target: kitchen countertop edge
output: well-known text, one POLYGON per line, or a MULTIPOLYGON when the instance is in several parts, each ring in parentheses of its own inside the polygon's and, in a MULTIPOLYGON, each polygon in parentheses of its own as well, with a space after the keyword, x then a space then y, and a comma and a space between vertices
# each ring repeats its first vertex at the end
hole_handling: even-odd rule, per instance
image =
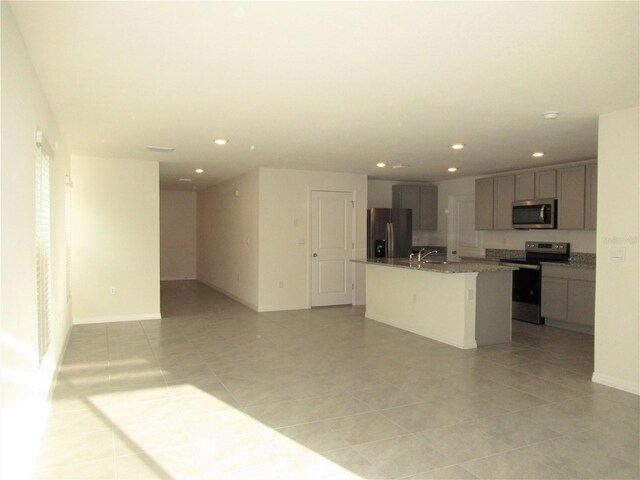
POLYGON ((489 272, 512 271, 517 269, 512 267, 469 262, 448 262, 445 264, 431 264, 427 263, 423 264, 419 267, 406 264, 407 259, 385 259, 381 260, 365 259, 357 259, 350 262, 371 265, 376 265, 388 267, 408 269, 409 270, 450 274, 461 273, 480 273, 489 272))

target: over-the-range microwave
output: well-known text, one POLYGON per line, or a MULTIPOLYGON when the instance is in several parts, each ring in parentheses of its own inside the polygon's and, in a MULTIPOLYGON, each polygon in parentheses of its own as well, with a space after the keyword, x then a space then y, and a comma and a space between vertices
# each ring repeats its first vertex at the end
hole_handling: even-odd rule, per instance
POLYGON ((515 229, 553 229, 557 228, 556 220, 557 204, 556 199, 551 198, 549 199, 541 199, 517 201, 513 202, 512 213, 512 227, 515 229))

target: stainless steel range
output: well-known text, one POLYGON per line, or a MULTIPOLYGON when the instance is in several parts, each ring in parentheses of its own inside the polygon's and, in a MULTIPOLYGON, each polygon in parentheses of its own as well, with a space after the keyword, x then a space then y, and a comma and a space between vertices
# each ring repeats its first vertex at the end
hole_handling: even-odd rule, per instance
POLYGON ((519 320, 539 324, 544 324, 544 318, 540 316, 541 292, 541 262, 568 262, 570 254, 570 243, 526 241, 525 246, 525 258, 517 259, 500 259, 501 264, 519 268, 513 272, 512 295, 512 318, 519 320))

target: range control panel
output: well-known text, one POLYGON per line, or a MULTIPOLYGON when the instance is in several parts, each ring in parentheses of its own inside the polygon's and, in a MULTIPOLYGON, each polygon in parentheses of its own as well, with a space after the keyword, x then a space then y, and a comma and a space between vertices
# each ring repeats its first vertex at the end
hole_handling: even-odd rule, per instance
POLYGON ((547 253, 562 254, 566 255, 569 254, 570 244, 561 242, 546 242, 527 241, 525 244, 525 251, 528 253, 547 253))

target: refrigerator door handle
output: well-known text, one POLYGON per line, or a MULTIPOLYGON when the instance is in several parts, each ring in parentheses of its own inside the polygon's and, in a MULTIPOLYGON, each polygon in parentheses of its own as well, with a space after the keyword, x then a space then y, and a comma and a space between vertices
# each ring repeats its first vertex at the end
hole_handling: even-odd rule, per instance
POLYGON ((387 258, 392 258, 395 254, 394 233, 393 228, 393 224, 391 223, 387 223, 387 235, 388 239, 387 243, 388 247, 387 252, 387 258))

